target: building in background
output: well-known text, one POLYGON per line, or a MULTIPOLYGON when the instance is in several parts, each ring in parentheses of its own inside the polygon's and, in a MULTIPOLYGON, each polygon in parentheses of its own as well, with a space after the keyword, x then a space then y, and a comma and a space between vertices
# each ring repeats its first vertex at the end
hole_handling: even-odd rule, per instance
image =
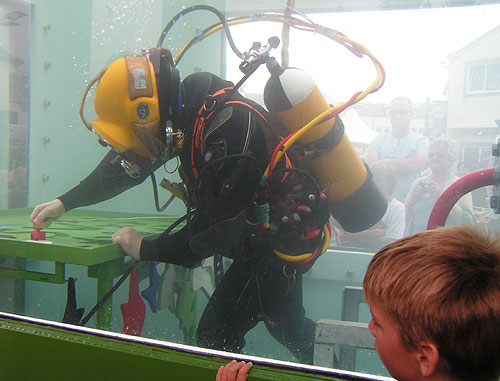
POLYGON ((449 55, 450 66, 449 71, 447 121, 447 135, 460 141, 461 151, 461 158, 471 170, 492 166, 491 155, 491 147, 500 133, 500 129, 496 121, 500 119, 500 25, 449 55))

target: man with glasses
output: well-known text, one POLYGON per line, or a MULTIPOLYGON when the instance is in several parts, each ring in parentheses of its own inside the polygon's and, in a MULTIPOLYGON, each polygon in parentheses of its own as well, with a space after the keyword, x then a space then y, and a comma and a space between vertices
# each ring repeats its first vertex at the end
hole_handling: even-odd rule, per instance
POLYGON ((412 183, 418 176, 420 172, 425 166, 429 143, 427 138, 410 130, 410 122, 414 115, 414 107, 412 102, 409 98, 400 96, 392 100, 389 107, 389 115, 391 122, 391 131, 383 135, 376 136, 369 145, 366 160, 369 165, 382 160, 386 163, 392 166, 398 181, 397 189, 394 197, 400 201, 404 202, 412 183))

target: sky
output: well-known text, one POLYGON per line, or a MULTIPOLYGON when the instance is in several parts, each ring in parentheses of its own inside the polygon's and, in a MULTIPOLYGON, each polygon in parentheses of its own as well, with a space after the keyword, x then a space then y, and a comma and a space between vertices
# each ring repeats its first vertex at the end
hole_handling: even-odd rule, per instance
MULTIPOLYGON (((447 69, 448 55, 466 45, 500 24, 500 4, 469 7, 439 8, 403 11, 352 12, 308 15, 315 22, 335 29, 369 49, 381 62, 386 72, 386 82, 380 91, 365 98, 366 103, 387 103, 396 96, 403 95, 409 96, 416 103, 424 102, 428 98, 433 101, 446 99, 447 69)), ((334 101, 342 102, 348 99, 357 91, 364 90, 375 78, 375 70, 371 62, 367 57, 360 59, 339 44, 323 36, 307 32, 292 30, 290 38, 290 65, 306 70, 315 80, 322 92, 334 101)), ((230 27, 239 50, 246 51, 254 41, 266 42, 271 35, 281 36, 281 23, 259 22, 230 27)), ((269 74, 263 66, 247 82, 243 90, 249 93, 261 93, 269 74)), ((234 81, 241 77, 238 67, 240 61, 229 48, 227 57, 228 61, 227 77, 234 81)), ((280 62, 281 48, 277 48, 274 55, 280 62)))

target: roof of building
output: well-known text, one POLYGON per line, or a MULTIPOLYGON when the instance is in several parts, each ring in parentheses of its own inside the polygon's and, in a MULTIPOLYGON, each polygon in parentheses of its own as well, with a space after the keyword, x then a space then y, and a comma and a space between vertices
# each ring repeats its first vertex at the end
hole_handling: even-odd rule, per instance
POLYGON ((500 23, 499 25, 480 36, 466 45, 455 51, 449 54, 448 57, 451 59, 461 56, 462 54, 478 45, 484 41, 487 40, 493 36, 500 33, 500 23))

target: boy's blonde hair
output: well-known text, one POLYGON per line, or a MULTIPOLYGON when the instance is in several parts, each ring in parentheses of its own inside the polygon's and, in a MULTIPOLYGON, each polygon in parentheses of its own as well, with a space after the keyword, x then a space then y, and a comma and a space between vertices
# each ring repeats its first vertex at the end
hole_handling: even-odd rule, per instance
POLYGON ((397 325, 403 345, 408 349, 414 348, 421 341, 431 341, 436 345, 450 375, 458 380, 498 380, 500 373, 500 242, 498 238, 492 238, 472 227, 466 225, 445 227, 419 233, 403 238, 383 248, 375 255, 370 263, 363 282, 365 297, 368 304, 375 304, 392 317, 397 325))

